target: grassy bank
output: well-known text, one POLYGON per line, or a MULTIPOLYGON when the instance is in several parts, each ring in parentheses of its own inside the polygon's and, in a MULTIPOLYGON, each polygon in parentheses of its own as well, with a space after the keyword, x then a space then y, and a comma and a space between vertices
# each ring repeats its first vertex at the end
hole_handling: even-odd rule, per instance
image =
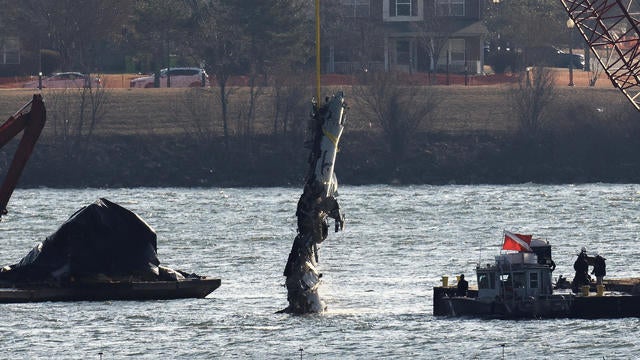
MULTIPOLYGON (((108 89, 107 94, 107 107, 104 119, 97 129, 98 134, 113 135, 150 134, 177 134, 182 132, 194 122, 183 109, 189 103, 186 99, 195 93, 184 89, 108 89)), ((424 125, 423 131, 430 131, 451 133, 470 132, 511 132, 517 126, 506 95, 510 88, 505 86, 477 86, 473 87, 453 86, 438 86, 441 101, 436 118, 433 123, 424 125)), ((609 108, 617 110, 631 107, 619 91, 612 88, 580 88, 558 87, 558 109, 572 104, 603 109, 609 108)), ((31 98, 34 92, 26 89, 0 89, 0 119, 6 119, 31 98)), ((350 129, 361 130, 370 129, 369 121, 361 110, 361 106, 350 94, 350 86, 336 88, 344 90, 350 107, 349 116, 350 129)), ((258 132, 270 132, 273 112, 270 107, 271 95, 266 93, 261 100, 261 111, 256 119, 258 132)), ((240 90, 231 95, 232 107, 238 100, 247 96, 240 90)), ((44 90, 43 94, 46 102, 52 93, 59 93, 61 90, 44 90)), ((219 112, 214 90, 211 100, 214 105, 213 111, 219 112)), ((308 94, 300 94, 303 101, 312 97, 313 90, 309 89, 308 94)), ((300 115, 300 121, 306 120, 307 113, 300 115)), ((53 126, 49 121, 45 134, 53 126)), ((333 89, 324 89, 328 94, 333 89)), ((576 120, 567 118, 568 123, 576 120)))
MULTIPOLYGON (((538 138, 524 141, 517 136, 518 123, 506 95, 508 86, 437 87, 441 103, 433 120, 421 126, 405 159, 394 159, 389 155, 382 132, 356 99, 350 96, 351 88, 344 88, 349 105, 348 124, 342 142, 337 167, 341 182, 355 184, 378 183, 514 183, 531 181, 542 182, 640 181, 640 162, 635 155, 639 147, 640 118, 617 90, 605 88, 559 88, 556 102, 547 110, 545 130, 538 138)), ((65 129, 65 122, 74 114, 58 90, 43 91, 48 110, 48 121, 41 139, 21 181, 21 186, 81 187, 86 186, 241 186, 300 185, 306 169, 303 131, 309 107, 300 107, 286 135, 273 128, 273 96, 267 93, 260 98, 256 117, 249 127, 245 119, 246 88, 232 92, 229 123, 229 144, 225 145, 219 111, 214 93, 199 89, 109 89, 104 95, 105 106, 91 135, 73 136, 73 129, 65 129)), ((25 90, 0 90, 0 119, 6 119, 31 97, 34 92, 25 90)), ((8 163, 12 146, 7 146, 0 154, 3 170, 8 163)))

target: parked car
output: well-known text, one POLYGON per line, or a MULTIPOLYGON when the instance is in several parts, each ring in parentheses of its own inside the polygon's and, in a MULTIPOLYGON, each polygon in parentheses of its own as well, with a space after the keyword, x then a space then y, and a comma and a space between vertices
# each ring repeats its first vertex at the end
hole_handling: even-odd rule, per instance
MULTIPOLYGON (((159 76, 159 87, 167 87, 168 79, 170 76, 170 83, 171 87, 206 87, 210 86, 209 77, 203 68, 192 67, 174 67, 167 69, 161 69, 159 76)), ((151 75, 132 79, 130 82, 130 88, 150 88, 154 87, 155 75, 151 75)))
POLYGON ((560 50, 559 49, 557 54, 555 57, 555 67, 569 68, 571 63, 574 69, 584 69, 585 65, 585 60, 584 55, 580 54, 572 54, 566 53, 560 50))
POLYGON ((574 69, 584 69, 585 63, 584 55, 580 54, 570 54, 553 46, 543 46, 539 47, 526 48, 526 53, 527 65, 535 65, 568 68, 571 63, 574 69))
MULTIPOLYGON (((86 88, 93 87, 95 88, 100 86, 100 79, 96 77, 92 78, 88 75, 78 72, 62 72, 60 73, 55 73, 50 76, 42 78, 41 83, 42 88, 86 88)), ((41 82, 37 79, 22 84, 24 88, 39 88, 41 82)))

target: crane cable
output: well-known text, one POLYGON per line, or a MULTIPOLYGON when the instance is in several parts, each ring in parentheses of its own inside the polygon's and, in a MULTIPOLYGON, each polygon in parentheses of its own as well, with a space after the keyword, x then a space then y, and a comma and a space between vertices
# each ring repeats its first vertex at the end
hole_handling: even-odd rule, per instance
POLYGON ((320 0, 315 0, 315 28, 316 58, 316 97, 319 107, 320 105, 320 95, 321 93, 320 89, 321 85, 321 80, 320 76, 321 72, 320 46, 320 0))

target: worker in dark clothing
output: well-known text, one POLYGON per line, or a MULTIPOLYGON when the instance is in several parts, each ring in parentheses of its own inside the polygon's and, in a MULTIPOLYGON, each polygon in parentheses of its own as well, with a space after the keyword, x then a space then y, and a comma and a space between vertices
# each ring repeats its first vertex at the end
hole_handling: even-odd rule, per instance
POLYGON ((575 276, 572 284, 575 291, 584 285, 589 285, 590 281, 590 277, 588 273, 588 265, 589 267, 588 256, 586 250, 587 249, 583 247, 581 251, 578 255, 578 257, 574 263, 575 276))
POLYGON ((457 286, 457 293, 456 291, 457 296, 467 296, 468 286, 468 282, 465 280, 464 275, 465 274, 461 274, 457 286))
POLYGON ((606 259, 598 254, 597 253, 594 259, 594 267, 592 272, 596 277, 596 284, 598 285, 602 285, 603 283, 603 278, 606 274, 606 265, 605 261, 606 259))

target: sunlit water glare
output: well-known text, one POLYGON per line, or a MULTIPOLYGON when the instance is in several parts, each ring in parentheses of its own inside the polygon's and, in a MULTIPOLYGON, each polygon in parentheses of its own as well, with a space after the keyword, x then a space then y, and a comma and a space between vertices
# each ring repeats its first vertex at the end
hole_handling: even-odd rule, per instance
POLYGON ((640 352, 638 333, 640 319, 497 321, 432 317, 432 287, 439 284, 441 276, 466 273, 474 286, 473 269, 478 262, 490 261, 499 250, 503 228, 549 239, 557 267, 553 275, 572 276, 572 263, 580 246, 605 255, 609 277, 640 276, 640 209, 640 185, 611 185, 607 184, 547 186, 529 184, 513 186, 341 186, 339 201, 348 220, 343 233, 331 233, 320 249, 320 270, 324 274, 321 292, 330 309, 322 315, 293 316, 274 313, 286 306, 283 270, 295 233, 295 210, 300 188, 123 189, 54 190, 50 189, 17 190, 9 205, 10 214, 0 222, 2 236, 0 264, 13 264, 37 243, 52 233, 77 209, 103 196, 140 214, 158 233, 158 256, 165 266, 222 278, 222 286, 206 299, 137 302, 133 301, 16 304, 0 304, 0 358, 33 359, 44 358, 99 359, 137 358, 190 359, 236 358, 277 359, 367 359, 382 358, 469 359, 532 358, 635 358, 640 352))

